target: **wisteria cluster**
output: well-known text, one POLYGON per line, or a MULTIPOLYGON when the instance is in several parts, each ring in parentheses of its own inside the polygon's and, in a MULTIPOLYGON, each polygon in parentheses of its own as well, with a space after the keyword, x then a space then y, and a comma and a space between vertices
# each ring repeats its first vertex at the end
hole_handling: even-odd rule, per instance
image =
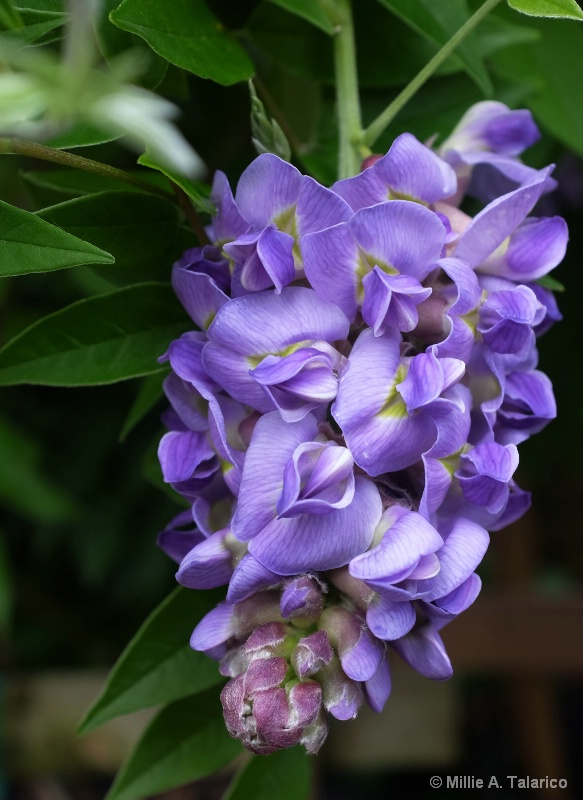
POLYGON ((389 654, 392 649, 421 674, 441 681, 453 671, 438 631, 474 601, 481 587, 475 571, 487 549, 490 531, 504 527, 527 511, 531 497, 514 483, 518 444, 545 426, 556 414, 551 382, 537 367, 536 338, 561 317, 552 293, 540 280, 563 259, 568 235, 561 217, 529 217, 540 197, 555 187, 551 167, 538 171, 523 165, 518 156, 540 136, 528 111, 512 111, 497 101, 474 105, 437 151, 405 132, 384 156, 368 158, 361 173, 326 188, 272 154, 261 155, 242 173, 234 197, 224 174, 217 172, 211 194, 217 210, 208 234, 213 244, 187 251, 173 269, 174 291, 198 328, 173 342, 164 358, 172 366, 164 388, 171 406, 159 452, 164 479, 193 504, 161 533, 158 544, 179 563, 178 583, 196 590, 228 585, 226 597, 195 629, 190 644, 219 661, 221 673, 230 679, 221 694, 227 730, 253 752, 265 754, 299 743, 314 754, 327 736, 326 711, 341 720, 355 717, 364 700, 380 712, 391 692, 389 654), (483 207, 473 218, 458 207, 466 196, 483 207))

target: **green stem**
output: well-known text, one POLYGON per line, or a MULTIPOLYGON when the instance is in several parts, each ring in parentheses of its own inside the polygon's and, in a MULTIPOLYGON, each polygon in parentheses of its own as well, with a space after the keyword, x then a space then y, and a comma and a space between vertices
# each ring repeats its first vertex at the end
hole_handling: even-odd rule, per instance
POLYGON ((140 179, 124 171, 99 162, 76 155, 67 151, 61 150, 37 143, 11 138, 0 138, 0 154, 13 154, 25 156, 55 163, 65 166, 75 168, 124 182, 146 191, 160 196, 173 202, 175 201, 174 195, 154 185, 140 179))
POLYGON ((337 22, 334 44, 334 52, 337 98, 337 111, 339 138, 339 163, 338 170, 340 179, 350 177, 358 173, 363 153, 360 146, 362 135, 362 127, 357 72, 354 31, 350 0, 336 0, 337 22))
POLYGON ((362 143, 369 147, 373 145, 399 112, 435 71, 451 54, 465 38, 494 7, 498 4, 501 0, 487 0, 437 53, 417 75, 390 104, 365 130, 362 137, 362 143))

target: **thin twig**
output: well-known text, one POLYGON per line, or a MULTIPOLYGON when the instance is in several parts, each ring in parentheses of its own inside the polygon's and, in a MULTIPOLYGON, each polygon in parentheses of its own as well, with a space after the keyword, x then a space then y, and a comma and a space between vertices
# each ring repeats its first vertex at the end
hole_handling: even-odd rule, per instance
POLYGON ((188 196, 178 185, 172 182, 172 186, 177 202, 184 214, 196 236, 202 246, 211 244, 210 240, 207 235, 203 224, 188 196))
POLYGON ((147 192, 155 194, 173 202, 175 201, 173 194, 138 178, 123 170, 66 151, 40 144, 12 138, 1 138, 0 143, 0 154, 13 154, 25 156, 74 168, 107 177, 130 184, 147 192))

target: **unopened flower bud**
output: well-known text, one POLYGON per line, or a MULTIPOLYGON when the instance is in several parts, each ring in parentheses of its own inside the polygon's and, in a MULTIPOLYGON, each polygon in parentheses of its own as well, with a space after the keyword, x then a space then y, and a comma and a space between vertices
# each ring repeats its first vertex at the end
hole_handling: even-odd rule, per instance
POLYGON ((282 593, 280 605, 282 618, 293 620, 296 625, 311 624, 317 621, 323 609, 323 599, 321 585, 317 579, 307 576, 292 579, 286 584, 282 593))
POLYGON ((319 720, 322 698, 322 689, 316 681, 286 681, 288 674, 288 664, 284 658, 266 658, 253 661, 245 672, 226 684, 221 694, 226 725, 231 735, 240 740, 245 747, 258 754, 270 754, 280 749, 293 746, 302 740, 309 752, 316 752, 325 737, 325 721, 319 720))
POLYGON ((330 644, 326 631, 320 630, 300 640, 291 655, 291 662, 298 676, 303 678, 316 675, 323 666, 330 663, 334 657, 334 653, 330 644))
POLYGON ((339 659, 335 658, 328 664, 323 666, 319 672, 318 676, 322 689, 324 706, 333 716, 340 720, 352 719, 356 717, 363 701, 363 693, 360 684, 350 679, 344 672, 339 659))

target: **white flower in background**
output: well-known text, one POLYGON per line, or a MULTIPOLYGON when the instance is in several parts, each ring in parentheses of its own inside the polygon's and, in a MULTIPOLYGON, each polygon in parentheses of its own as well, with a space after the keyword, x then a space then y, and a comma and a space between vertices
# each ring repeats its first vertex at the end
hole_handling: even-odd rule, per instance
POLYGON ((57 57, 45 49, 27 47, 19 40, 17 31, 0 35, 0 135, 36 140, 46 140, 70 130, 80 124, 97 128, 116 137, 127 137, 127 141, 138 150, 151 152, 159 163, 191 178, 199 177, 204 171, 204 163, 172 122, 181 112, 174 104, 150 91, 127 82, 129 73, 136 73, 136 60, 124 54, 106 70, 94 67, 96 50, 92 24, 96 11, 96 0, 70 0, 71 12, 61 56, 57 57))

